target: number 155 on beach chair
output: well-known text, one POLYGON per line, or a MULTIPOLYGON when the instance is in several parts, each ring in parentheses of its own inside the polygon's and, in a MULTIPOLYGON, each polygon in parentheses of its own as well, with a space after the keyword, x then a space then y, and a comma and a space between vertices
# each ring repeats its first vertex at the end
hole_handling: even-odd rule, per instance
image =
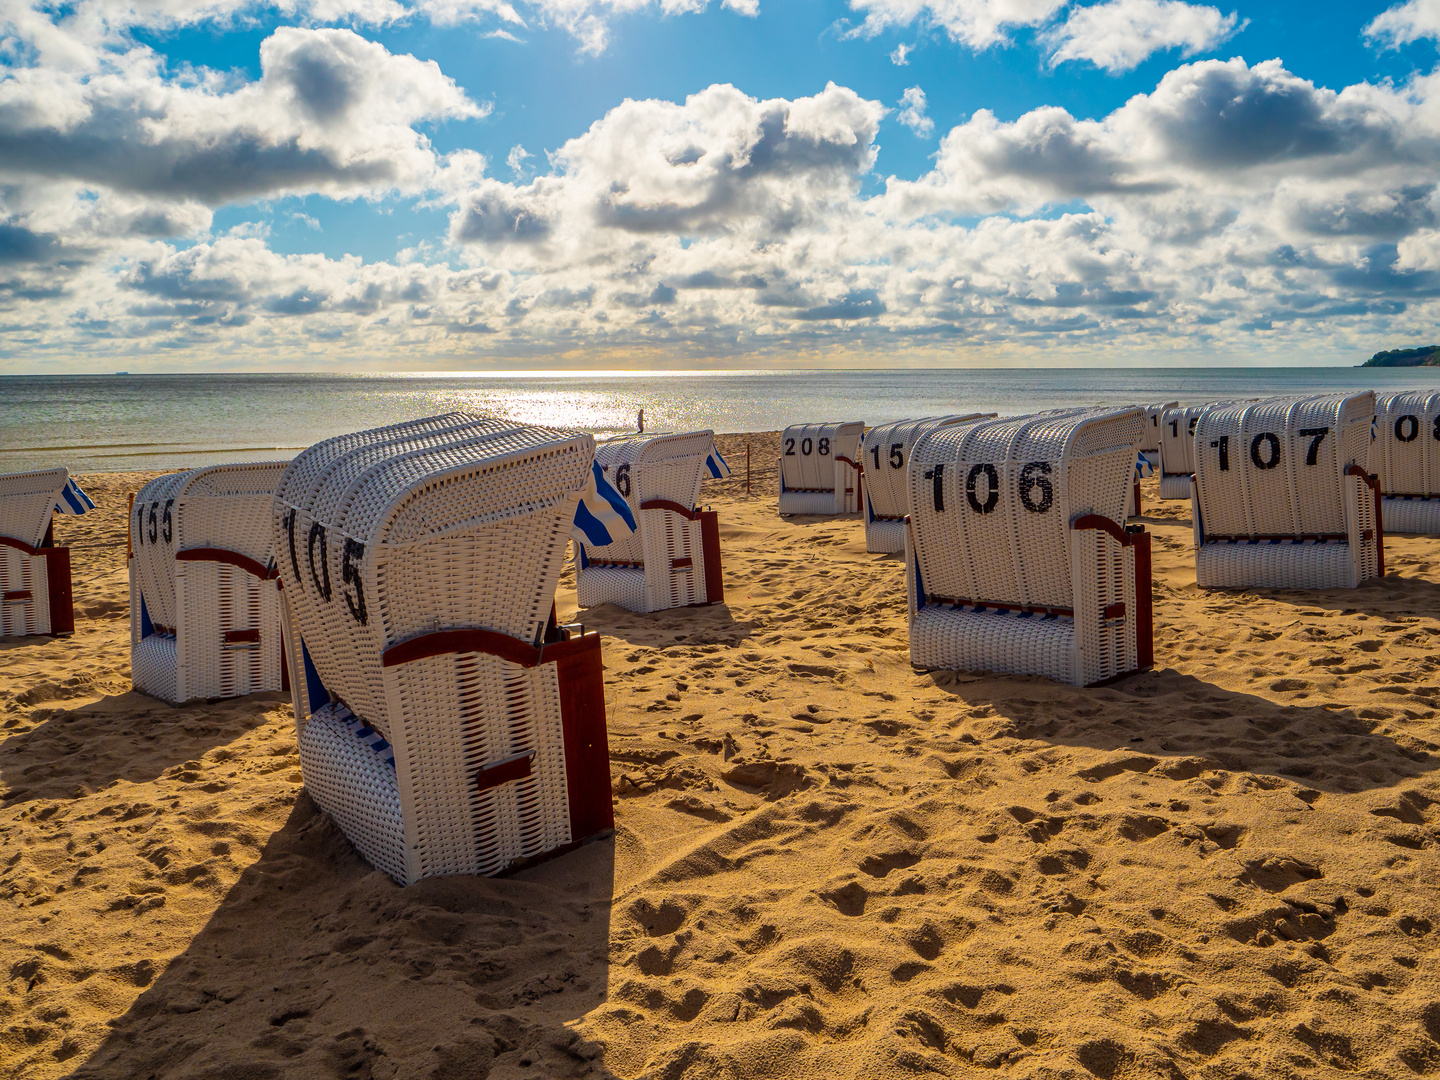
POLYGON ((1133 409, 1061 412, 931 429, 915 446, 909 467, 911 511, 905 536, 911 658, 915 667, 1041 675, 1072 685, 1093 685, 1151 665, 1153 645, 1149 535, 1140 526, 1125 526, 1126 500, 1132 484, 1144 411, 1133 409))

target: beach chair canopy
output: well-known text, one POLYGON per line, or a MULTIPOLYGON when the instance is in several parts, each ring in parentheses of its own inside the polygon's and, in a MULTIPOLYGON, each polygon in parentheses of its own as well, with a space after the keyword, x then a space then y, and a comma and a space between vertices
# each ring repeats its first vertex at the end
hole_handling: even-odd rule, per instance
MULTIPOLYGON (((43 542, 59 503, 63 501, 71 483, 67 469, 61 468, 0 475, 0 536, 19 542, 32 549, 38 548, 43 542)), ((84 502, 90 503, 87 495, 84 502)))
POLYGON ((1375 397, 1371 392, 1276 399, 1211 407, 1199 416, 1193 440, 1198 503, 1206 536, 1269 537, 1340 536, 1347 533, 1347 471, 1353 466, 1368 474, 1375 397))
POLYGON ((854 421, 792 425, 782 433, 781 450, 781 472, 784 489, 792 491, 831 491, 835 489, 835 461, 848 462, 853 469, 857 464, 859 443, 864 431, 864 422, 854 421))
POLYGON ((965 413, 896 421, 872 428, 864 437, 860 455, 866 472, 866 494, 870 509, 866 517, 901 519, 909 512, 909 488, 907 480, 907 467, 914 445, 925 432, 933 428, 950 426, 991 417, 995 414, 965 413))
POLYGON ((1161 422, 1166 411, 1179 406, 1178 400, 1161 403, 1154 403, 1144 406, 1145 418, 1143 431, 1138 449, 1142 453, 1158 453, 1161 440, 1161 422))
POLYGON ((1376 441, 1372 462, 1385 495, 1430 498, 1440 497, 1440 391, 1410 391, 1383 395, 1376 397, 1376 441))
POLYGON ((592 484, 593 436, 456 413, 327 440, 300 454, 287 472, 274 498, 277 559, 289 609, 319 681, 388 737, 391 714, 383 679, 385 651, 408 640, 451 629, 484 630, 535 647, 541 643, 580 498, 592 484))
POLYGON ((705 519, 714 525, 714 516, 695 511, 704 479, 728 475, 728 469, 715 446, 712 430, 687 433, 626 436, 601 442, 596 449, 596 466, 623 497, 639 528, 632 534, 603 545, 586 544, 581 547, 577 585, 578 601, 583 608, 611 602, 631 610, 646 611, 716 602, 721 598, 718 533, 708 538, 705 519))
POLYGON ((911 514, 916 557, 928 595, 967 600, 1004 601, 1036 607, 1072 607, 1075 589, 1069 555, 1071 524, 1080 518, 1097 514, 1123 530, 1143 414, 1138 408, 1111 410, 1084 410, 984 421, 927 431, 915 448, 909 472, 911 514))

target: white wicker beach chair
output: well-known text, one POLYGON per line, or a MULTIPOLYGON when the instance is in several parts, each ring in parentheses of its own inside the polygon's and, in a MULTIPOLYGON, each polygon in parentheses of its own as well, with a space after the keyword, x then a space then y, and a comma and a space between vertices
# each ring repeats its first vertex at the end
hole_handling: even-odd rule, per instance
POLYGON ((996 414, 969 413, 898 421, 873 428, 863 438, 860 460, 863 467, 868 465, 867 481, 864 485, 866 551, 874 553, 898 553, 904 550, 905 518, 909 512, 909 488, 906 469, 912 449, 922 434, 934 427, 950 426, 990 417, 996 414))
POLYGON ((859 459, 859 448, 864 429, 863 421, 794 425, 783 431, 779 475, 780 480, 779 515, 832 515, 858 512, 862 504, 863 463, 859 459))
POLYGON ((0 476, 0 636, 59 635, 74 633, 74 621, 69 547, 56 547, 53 538, 53 514, 83 514, 95 505, 63 468, 0 476))
POLYGON ((1138 448, 1139 453, 1144 456, 1154 470, 1158 470, 1161 439, 1161 425, 1164 414, 1169 409, 1178 407, 1178 400, 1161 403, 1155 403, 1143 406, 1145 413, 1144 429, 1138 448))
POLYGON ((577 602, 582 609, 609 602, 638 613, 719 603, 724 600, 717 512, 696 510, 708 460, 718 459, 712 430, 688 433, 627 436, 599 443, 594 457, 609 481, 625 499, 639 526, 634 534, 602 547, 577 544, 577 602))
POLYGON ((1385 532, 1440 535, 1440 393, 1416 391, 1379 396, 1376 405, 1376 444, 1373 448, 1371 461, 1379 475, 1382 493, 1382 525, 1385 532))
POLYGON ((297 457, 277 488, 273 517, 302 773, 308 791, 370 863, 402 884, 440 874, 492 874, 566 849, 613 826, 599 635, 554 624, 554 596, 573 529, 591 544, 612 540, 601 518, 629 513, 594 466, 594 437, 458 413, 322 441, 297 457))
POLYGON ((273 542, 273 494, 288 461, 215 465, 151 480, 135 497, 130 514, 129 574, 130 580, 132 682, 135 688, 175 704, 202 698, 224 698, 289 688, 283 655, 273 542))
POLYGON ((1369 470, 1375 398, 1368 393, 1277 399, 1212 408, 1200 415, 1195 436, 1196 471, 1192 488, 1197 584, 1210 588, 1256 587, 1310 589, 1350 587, 1385 573, 1378 479, 1369 470))
POLYGON ((927 431, 914 448, 909 467, 911 511, 905 535, 911 660, 916 667, 1035 674, 1073 685, 1093 685, 1153 664, 1149 536, 1141 526, 1125 526, 1125 508, 1145 414, 1139 408, 1113 410, 1080 410, 979 422, 927 431))

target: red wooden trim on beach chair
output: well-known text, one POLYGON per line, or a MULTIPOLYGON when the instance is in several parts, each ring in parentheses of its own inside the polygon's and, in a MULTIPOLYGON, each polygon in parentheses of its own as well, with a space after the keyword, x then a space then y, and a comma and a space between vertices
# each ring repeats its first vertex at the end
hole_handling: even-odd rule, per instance
POLYGON ((4 592, 0 599, 6 603, 28 601, 32 599, 32 594, 30 590, 12 590, 4 592))
MULTIPOLYGON (((45 559, 51 635, 67 635, 74 633, 74 620, 71 561, 69 548, 48 546, 40 548, 37 554, 45 559)), ((47 540, 52 535, 47 530, 47 540)))
POLYGON ((260 632, 258 628, 232 630, 224 631, 223 640, 223 645, 248 644, 258 644, 260 640, 260 632))
POLYGON ((1135 625, 1137 656, 1137 664, 1142 670, 1154 666, 1154 649, 1151 536, 1143 528, 1134 527, 1130 534, 1134 550, 1135 590, 1136 602, 1135 625))
POLYGON ((559 688, 569 810, 572 841, 578 842, 614 828, 614 821, 600 635, 592 632, 545 647, 545 662, 555 662, 559 688))
POLYGON ((278 568, 274 566, 265 566, 248 556, 222 548, 212 547, 199 547, 186 549, 176 552, 175 557, 177 561, 215 562, 232 565, 249 573, 263 581, 278 578, 278 568))
POLYGON ((391 646, 382 652, 382 667, 392 667, 435 656, 461 652, 477 652, 497 657, 527 668, 536 667, 541 661, 541 649, 509 635, 480 628, 464 628, 429 632, 391 646))
POLYGON ((1105 532, 1123 546, 1131 546, 1133 541, 1132 535, 1125 532, 1122 528, 1109 518, 1098 514, 1086 514, 1072 522, 1071 528, 1075 531, 1083 531, 1096 530, 1105 532))
POLYGON ((477 791, 483 791, 530 776, 535 752, 531 751, 510 757, 490 766, 477 770, 475 784, 477 791))
POLYGON ((705 511, 698 514, 701 526, 701 541, 704 570, 706 604, 724 603, 724 594, 720 542, 718 531, 718 511, 705 511))
POLYGON ((27 543, 16 538, 0 534, 0 545, 7 546, 18 550, 27 555, 34 557, 39 555, 42 549, 34 547, 27 543))
POLYGON ((671 500, 663 499, 650 499, 639 504, 642 510, 660 509, 670 511, 684 517, 688 520, 696 520, 697 512, 671 500))
POLYGON ((1377 475, 1368 473, 1360 466, 1351 463, 1346 470, 1346 475, 1359 476, 1372 490, 1376 523, 1375 534, 1377 549, 1378 577, 1385 577, 1381 486, 1377 475))

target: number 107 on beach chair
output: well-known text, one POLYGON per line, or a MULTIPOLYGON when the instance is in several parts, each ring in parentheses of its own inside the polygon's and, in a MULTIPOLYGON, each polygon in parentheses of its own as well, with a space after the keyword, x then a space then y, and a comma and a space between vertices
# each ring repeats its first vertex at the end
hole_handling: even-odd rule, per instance
POLYGON ((273 518, 302 774, 308 792, 371 864, 402 884, 443 874, 493 874, 567 849, 613 827, 599 634, 555 625, 554 595, 573 530, 593 545, 634 529, 594 465, 594 437, 456 413, 327 440, 297 456, 275 493, 273 518))
POLYGON ((862 505, 863 463, 859 461, 860 440, 864 432, 863 422, 850 422, 794 425, 784 430, 781 441, 779 512, 780 516, 799 515, 836 515, 858 512, 862 505))
POLYGON ((137 689, 176 704, 199 698, 223 698, 286 688, 273 552, 272 498, 288 461, 213 466, 159 477, 142 488, 132 504, 129 525, 132 682, 137 689))
POLYGON ((95 507, 92 501, 63 468, 0 476, 0 636, 60 635, 73 633, 74 621, 69 547, 54 546, 53 514, 79 515, 95 507))
POLYGON ((1153 657, 1149 536, 1142 527, 1124 525, 1144 413, 1135 409, 1072 412, 985 421, 930 430, 916 444, 909 466, 911 512, 906 531, 906 563, 912 664, 923 669, 979 670, 1044 676, 1071 685, 1093 685, 1152 665, 1153 657))
POLYGON ((1200 416, 1194 440, 1196 470, 1192 488, 1197 584, 1209 588, 1315 589, 1353 587, 1367 579, 1384 575, 1383 534, 1379 480, 1369 472, 1375 399, 1371 392, 1273 400, 1211 408, 1200 416))

